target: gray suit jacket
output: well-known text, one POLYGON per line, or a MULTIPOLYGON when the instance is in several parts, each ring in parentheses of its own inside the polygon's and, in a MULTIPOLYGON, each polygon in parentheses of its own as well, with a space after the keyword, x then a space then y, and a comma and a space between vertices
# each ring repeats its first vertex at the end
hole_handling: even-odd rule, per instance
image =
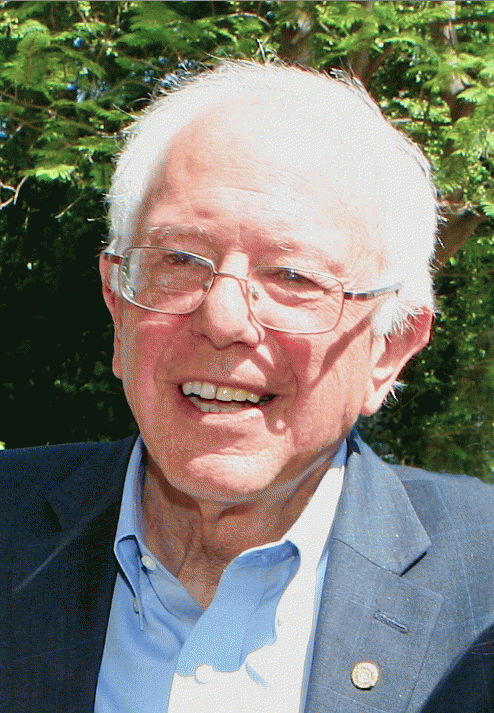
MULTIPOLYGON (((491 711, 494 645, 490 651, 490 628, 494 623, 494 488, 467 477, 435 475, 409 468, 390 467, 377 458, 358 438, 352 438, 343 489, 331 532, 328 567, 322 596, 306 709, 307 713, 417 713, 421 711, 476 713, 491 711), (375 663, 381 672, 378 682, 372 689, 359 689, 351 682, 351 670, 363 661, 375 663)), ((5 524, 0 543, 0 712, 91 713, 116 572, 112 549, 124 476, 133 440, 111 444, 79 444, 0 453, 0 516, 5 524)))

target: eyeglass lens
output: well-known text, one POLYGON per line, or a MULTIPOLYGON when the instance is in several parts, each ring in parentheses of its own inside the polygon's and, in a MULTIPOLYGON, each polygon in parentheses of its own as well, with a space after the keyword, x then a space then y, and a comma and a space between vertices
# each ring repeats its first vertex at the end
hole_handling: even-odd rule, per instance
MULTIPOLYGON (((254 269, 249 277, 247 290, 250 310, 256 319, 266 327, 298 333, 311 333, 330 330, 337 324, 342 310, 343 300, 342 284, 327 274, 282 266, 268 267, 263 266, 254 269)), ((188 314, 198 308, 211 287, 216 273, 212 263, 205 259, 189 253, 161 248, 142 247, 127 249, 120 271, 120 287, 122 294, 128 301, 145 308, 169 314, 188 314)))

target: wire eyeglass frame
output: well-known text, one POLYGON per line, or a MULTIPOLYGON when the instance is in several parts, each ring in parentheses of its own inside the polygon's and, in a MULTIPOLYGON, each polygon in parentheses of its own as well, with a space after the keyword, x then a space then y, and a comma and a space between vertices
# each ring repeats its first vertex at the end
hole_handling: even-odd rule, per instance
POLYGON ((344 300, 354 301, 366 301, 378 298, 387 294, 398 293, 404 284, 398 282, 390 286, 364 291, 353 291, 345 290, 342 281, 326 272, 314 270, 307 270, 291 266, 261 266, 257 269, 263 270, 274 269, 316 275, 331 279, 340 286, 341 304, 336 319, 330 327, 304 330, 275 326, 258 317, 252 303, 260 297, 249 277, 240 277, 234 274, 218 271, 213 261, 200 255, 186 251, 159 246, 141 246, 124 250, 124 255, 119 255, 108 250, 102 252, 103 259, 119 267, 119 292, 123 299, 132 304, 146 310, 164 314, 184 315, 193 313, 200 307, 213 287, 216 277, 221 276, 230 277, 246 284, 247 292, 247 301, 250 313, 257 322, 266 328, 285 333, 300 334, 317 334, 332 331, 339 323, 343 309, 344 300), (123 270, 127 258, 135 251, 145 251, 150 250, 174 253, 182 257, 190 257, 208 267, 211 274, 211 278, 204 287, 204 291, 199 302, 192 308, 185 311, 174 311, 155 308, 136 301, 126 294, 122 286, 123 280, 123 270))

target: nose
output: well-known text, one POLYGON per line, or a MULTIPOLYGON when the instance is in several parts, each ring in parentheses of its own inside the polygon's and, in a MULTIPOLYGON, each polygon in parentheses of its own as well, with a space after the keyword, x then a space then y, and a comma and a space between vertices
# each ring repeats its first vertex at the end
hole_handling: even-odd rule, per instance
POLYGON ((253 347, 261 341, 264 329, 256 321, 250 311, 247 292, 248 288, 246 280, 227 273, 217 273, 213 284, 205 300, 195 312, 191 315, 194 333, 202 335, 209 339, 217 349, 224 348, 235 342, 241 342, 253 347))

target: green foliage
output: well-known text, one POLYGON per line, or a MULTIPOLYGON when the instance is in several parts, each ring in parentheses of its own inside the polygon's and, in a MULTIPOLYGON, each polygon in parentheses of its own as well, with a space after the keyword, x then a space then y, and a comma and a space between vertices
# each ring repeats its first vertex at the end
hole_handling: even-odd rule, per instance
POLYGON ((404 378, 408 385, 397 400, 360 426, 372 444, 388 458, 442 470, 464 471, 494 480, 493 225, 494 2, 5 2, 0 2, 0 296, 4 345, 0 366, 0 392, 7 417, 0 430, 7 447, 74 440, 118 438, 134 428, 118 381, 111 374, 111 329, 99 290, 96 256, 105 236, 104 201, 121 132, 152 96, 175 87, 177 79, 213 65, 218 57, 269 59, 276 55, 324 70, 350 68, 361 78, 392 122, 425 148, 433 164, 446 219, 467 209, 483 217, 475 235, 437 272, 438 312, 433 343, 408 366, 404 378))
POLYGON ((489 208, 494 202, 492 157, 494 93, 492 85, 494 2, 477 2, 376 2, 371 13, 363 3, 344 2, 340 3, 314 3, 323 32, 317 33, 319 51, 314 64, 323 68, 334 66, 339 62, 344 66, 366 51, 369 56, 365 79, 368 87, 388 116, 425 148, 435 168, 437 185, 445 195, 461 191, 464 202, 489 208), (448 101, 453 90, 456 104, 470 105, 468 117, 456 119, 448 101), (472 21, 462 24, 467 16, 472 21))
POLYGON ((493 288, 494 264, 494 235, 472 238, 465 249, 458 252, 437 275, 438 309, 431 344, 414 358, 405 371, 404 380, 407 385, 395 400, 390 400, 387 406, 371 419, 361 420, 361 433, 376 445, 382 455, 389 460, 421 465, 431 470, 465 472, 494 482, 494 332, 493 288))

